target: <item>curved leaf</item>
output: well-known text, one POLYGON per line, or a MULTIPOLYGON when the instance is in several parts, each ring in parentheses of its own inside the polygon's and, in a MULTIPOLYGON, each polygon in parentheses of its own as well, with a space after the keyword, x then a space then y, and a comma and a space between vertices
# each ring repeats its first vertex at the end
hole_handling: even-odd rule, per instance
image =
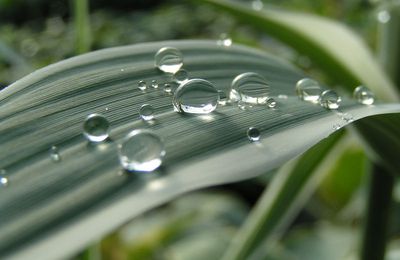
MULTIPOLYGON (((45 249, 47 258, 65 257, 82 248, 91 241, 109 232, 144 211, 157 206, 185 192, 203 187, 251 178, 281 165, 290 159, 302 153, 335 131, 337 127, 348 124, 338 114, 314 104, 303 102, 293 95, 295 82, 304 76, 298 70, 278 59, 255 50, 238 46, 222 47, 208 41, 176 41, 142 44, 103 50, 80 56, 46 67, 20 80, 0 92, 0 167, 7 171, 9 186, 0 188, 0 255, 24 258, 42 258, 45 249), (212 81, 218 89, 228 91, 232 79, 239 73, 253 71, 261 74, 269 80, 271 87, 271 95, 275 97, 278 104, 276 109, 261 107, 243 110, 234 105, 219 106, 212 114, 194 116, 173 112, 171 97, 160 89, 149 88, 145 93, 136 88, 138 80, 156 80, 160 83, 172 81, 169 77, 154 68, 154 55, 158 49, 165 46, 178 47, 184 53, 184 66, 191 78, 203 78, 212 81), (162 168, 149 175, 122 174, 117 154, 117 145, 128 132, 138 128, 150 129, 163 138, 167 153, 162 168), (103 113, 109 120, 112 127, 109 141, 98 145, 89 144, 82 135, 82 122, 89 113, 103 113), (145 103, 151 104, 155 108, 156 116, 152 122, 143 122, 138 115, 139 107, 145 103), (262 139, 256 143, 250 143, 245 133, 250 126, 259 128, 262 139), (49 147, 57 144, 62 159, 56 163, 49 157, 49 147), (288 98, 277 98, 286 94, 288 98)), ((341 109, 343 113, 350 113, 355 120, 371 115, 400 112, 400 104, 362 106, 344 97, 341 109)))

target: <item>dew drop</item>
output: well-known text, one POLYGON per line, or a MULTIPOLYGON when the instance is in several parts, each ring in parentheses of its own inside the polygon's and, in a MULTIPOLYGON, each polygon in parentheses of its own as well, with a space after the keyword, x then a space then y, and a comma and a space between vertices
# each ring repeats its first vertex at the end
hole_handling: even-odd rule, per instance
POLYGON ((175 82, 180 83, 184 82, 184 81, 188 80, 189 76, 188 72, 186 70, 182 69, 179 70, 174 74, 173 79, 175 82))
POLYGON ((147 85, 146 81, 142 80, 141 79, 138 83, 138 88, 142 91, 146 90, 147 89, 147 85))
POLYGON ((320 86, 318 82, 314 80, 307 78, 306 78, 299 80, 296 84, 296 92, 299 98, 302 100, 311 102, 316 103, 319 101, 322 91, 320 86))
POLYGON ((164 92, 169 95, 172 93, 172 86, 170 84, 166 83, 165 85, 164 83, 164 92))
POLYGON ((181 52, 176 48, 170 47, 162 47, 155 55, 155 66, 160 70, 164 72, 169 73, 175 74, 183 65, 183 56, 181 52))
POLYGON ((160 137, 154 133, 148 130, 134 130, 127 135, 119 146, 119 159, 122 167, 129 171, 150 172, 158 168, 162 163, 164 157, 166 153, 164 145, 160 137))
POLYGON ((240 100, 247 103, 254 104, 266 104, 268 99, 269 91, 269 86, 266 80, 260 75, 256 73, 251 72, 247 72, 239 75, 232 81, 230 95, 230 99, 236 102, 240 100))
POLYGON ((251 4, 253 10, 259 11, 263 9, 263 2, 260 0, 253 0, 251 4))
POLYGON ((91 114, 86 118, 84 123, 83 126, 83 133, 86 139, 87 139, 92 142, 99 142, 103 141, 108 138, 109 134, 109 123, 107 119, 102 115, 98 114, 91 114))
POLYGON ((364 86, 359 86, 357 87, 356 87, 353 93, 353 97, 360 103, 366 105, 371 105, 374 103, 375 99, 375 97, 372 91, 366 87, 364 86))
POLYGON ((201 79, 191 79, 184 82, 177 88, 174 95, 173 102, 174 107, 177 112, 181 112, 197 114, 206 114, 211 112, 216 109, 218 103, 219 95, 217 90, 211 82, 201 79))
POLYGON ((152 106, 148 104, 143 104, 145 105, 142 105, 139 111, 140 117, 144 120, 146 121, 151 120, 154 118, 154 110, 152 106))
POLYGON ((270 108, 275 108, 277 104, 276 100, 272 98, 268 98, 266 102, 266 105, 270 108))
POLYGON ((388 21, 392 18, 391 17, 390 13, 386 10, 382 10, 378 12, 377 17, 377 18, 380 23, 385 23, 390 22, 388 21))
POLYGON ((217 45, 221 46, 228 47, 232 45, 232 40, 226 33, 222 33, 220 36, 218 42, 217 40, 217 45))
POLYGON ((152 80, 151 83, 151 87, 155 89, 159 88, 158 87, 158 85, 157 80, 152 80))
POLYGON ((9 185, 9 181, 7 177, 5 176, 1 176, 0 174, 0 187, 5 187, 9 185))
POLYGON ((250 129, 249 127, 247 131, 247 135, 249 139, 249 140, 253 142, 261 140, 260 139, 260 135, 261 135, 259 130, 258 129, 254 127, 250 127, 250 129))
POLYGON ((219 98, 218 103, 220 105, 225 106, 227 102, 227 98, 228 100, 226 93, 224 91, 220 90, 218 90, 218 94, 219 98))
POLYGON ((53 162, 59 162, 61 159, 61 157, 57 146, 52 146, 50 149, 50 157, 53 162))
POLYGON ((323 91, 320 98, 320 105, 328 109, 335 109, 339 108, 341 100, 341 98, 335 91, 331 90, 327 90, 323 91))
POLYGON ((354 121, 354 119, 353 115, 352 115, 348 113, 343 113, 341 116, 342 120, 344 120, 346 122, 350 123, 354 121))

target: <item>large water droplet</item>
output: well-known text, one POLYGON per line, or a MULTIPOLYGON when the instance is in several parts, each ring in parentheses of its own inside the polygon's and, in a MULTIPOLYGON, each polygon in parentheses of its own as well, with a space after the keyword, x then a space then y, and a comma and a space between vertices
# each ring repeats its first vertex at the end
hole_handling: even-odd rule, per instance
POLYGON ((121 164, 125 169, 129 171, 150 172, 158 168, 162 163, 164 157, 166 153, 164 145, 160 137, 154 133, 148 130, 134 130, 127 135, 124 139, 121 145, 119 145, 119 159, 121 164))
POLYGON ((230 99, 233 101, 238 101, 240 100, 247 103, 254 104, 266 104, 268 99, 269 91, 269 86, 266 80, 260 75, 256 73, 252 72, 248 72, 239 75, 233 80, 231 86, 230 99))
POLYGON ((372 91, 366 87, 364 86, 359 86, 357 87, 356 87, 353 93, 354 98, 360 103, 366 105, 371 105, 374 103, 375 99, 375 97, 372 91))
POLYGON ((316 103, 319 101, 322 91, 320 86, 318 82, 314 80, 307 78, 306 78, 299 80, 296 84, 296 91, 299 98, 305 101, 316 103))
POLYGON ((89 141, 94 142, 99 142, 103 141, 108 138, 109 134, 109 123, 107 119, 103 116, 99 114, 90 114, 86 119, 83 125, 84 135, 89 141))
POLYGON ((173 80, 178 83, 181 83, 189 79, 189 75, 187 71, 183 69, 181 69, 175 73, 173 77, 173 80))
POLYGON ((217 45, 222 46, 228 47, 232 45, 232 40, 226 33, 222 33, 220 36, 218 42, 217 40, 217 45))
POLYGON ((144 120, 149 121, 147 120, 152 120, 154 117, 154 110, 152 106, 148 104, 143 104, 145 105, 142 105, 139 111, 140 117, 144 120))
POLYGON ((335 91, 331 90, 324 90, 326 91, 322 92, 320 99, 320 102, 321 106, 322 106, 329 109, 335 109, 339 108, 341 100, 341 98, 335 91))
POLYGON ((138 88, 142 91, 146 90, 147 89, 147 85, 146 81, 142 80, 141 79, 138 83, 138 88))
POLYGON ((55 162, 59 162, 61 159, 61 158, 58 147, 56 146, 52 146, 50 149, 50 156, 51 160, 55 162))
POLYGON ((182 83, 175 92, 173 100, 173 104, 177 112, 181 112, 199 114, 206 114, 212 112, 217 106, 219 97, 219 93, 213 84, 208 81, 201 79, 192 79, 182 83))
POLYGON ((254 127, 249 127, 247 131, 247 135, 250 141, 254 142, 255 141, 259 141, 261 135, 259 130, 258 129, 254 127))
POLYGON ((156 53, 155 58, 155 66, 163 72, 175 74, 182 66, 183 64, 183 56, 181 52, 177 49, 172 47, 163 47, 156 53))

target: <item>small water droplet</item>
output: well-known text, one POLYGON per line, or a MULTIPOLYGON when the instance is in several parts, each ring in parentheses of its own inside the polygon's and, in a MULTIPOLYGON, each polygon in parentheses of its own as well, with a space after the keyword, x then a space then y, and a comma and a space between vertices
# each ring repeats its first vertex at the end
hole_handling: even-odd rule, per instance
POLYGON ((231 100, 236 102, 240 100, 247 103, 254 104, 266 104, 268 99, 269 91, 269 86, 266 80, 260 75, 256 73, 252 72, 247 72, 237 76, 232 82, 231 86, 230 97, 231 100))
POLYGON ((157 80, 152 80, 151 83, 151 87, 155 89, 159 88, 158 87, 158 85, 157 80))
POLYGON ((263 2, 260 0, 253 0, 251 5, 253 10, 259 11, 263 9, 263 2))
POLYGON ((122 69, 119 70, 122 72, 126 71, 122 68, 122 69))
POLYGON ((219 37, 219 40, 217 41, 217 45, 221 46, 228 47, 232 45, 232 40, 226 33, 222 33, 219 37))
POLYGON ((331 127, 335 130, 338 130, 342 128, 343 127, 339 124, 335 124, 331 127))
POLYGON ((341 100, 341 98, 335 91, 331 90, 327 90, 323 91, 320 98, 320 105, 328 109, 335 109, 339 108, 341 100))
POLYGON ((191 79, 182 83, 175 92, 173 102, 174 107, 177 112, 181 112, 199 114, 206 114, 211 112, 216 109, 218 103, 219 95, 217 90, 212 83, 203 79, 191 79))
POLYGON ((372 91, 366 87, 364 86, 359 86, 357 87, 356 87, 353 93, 353 97, 360 103, 366 105, 371 105, 374 103, 375 99, 375 97, 372 91))
POLYGON ((173 77, 173 80, 178 83, 181 83, 189 79, 189 75, 187 71, 183 69, 181 69, 175 73, 173 77))
POLYGON ((173 74, 177 72, 183 65, 183 56, 181 52, 176 48, 170 47, 162 47, 155 55, 155 66, 160 70, 167 73, 171 73, 173 74))
POLYGON ((84 135, 89 141, 94 142, 99 142, 103 141, 108 138, 109 134, 109 123, 107 119, 102 115, 98 114, 91 114, 86 118, 84 123, 83 126, 83 133, 84 135))
POLYGON ((220 90, 218 90, 219 99, 218 102, 219 105, 225 106, 227 102, 227 98, 228 100, 226 93, 224 91, 220 90))
POLYGON ((341 116, 342 120, 344 120, 346 122, 350 123, 354 121, 354 119, 353 115, 352 115, 349 113, 343 113, 341 116))
POLYGON ((390 21, 391 17, 390 13, 386 10, 382 10, 378 12, 377 17, 378 21, 381 23, 386 23, 390 21))
POLYGON ((141 91, 145 91, 147 89, 147 85, 146 81, 142 80, 141 79, 138 83, 138 87, 141 91))
POLYGON ((148 104, 143 104, 145 105, 142 105, 139 111, 140 117, 144 120, 146 121, 151 120, 154 118, 154 110, 152 106, 148 104))
POLYGON ((154 133, 148 130, 134 130, 127 135, 124 139, 121 145, 119 145, 119 159, 121 164, 125 169, 129 171, 150 172, 158 168, 162 163, 164 157, 166 153, 164 145, 160 137, 154 133))
POLYGON ((164 93, 168 94, 169 96, 172 92, 172 86, 170 84, 166 83, 163 88, 164 88, 164 93))
POLYGON ((288 96, 284 94, 280 94, 279 96, 278 94, 278 98, 283 99, 287 99, 288 97, 288 96))
POLYGON ((9 185, 9 181, 7 177, 5 176, 0 176, 0 187, 5 187, 9 185))
POLYGON ((243 101, 239 101, 237 104, 239 109, 244 110, 249 110, 253 108, 254 107, 250 104, 243 101))
POLYGON ((59 162, 61 159, 61 157, 57 146, 52 146, 50 149, 50 156, 51 160, 55 162, 59 162))
POLYGON ((247 133, 247 137, 248 135, 249 140, 253 142, 258 141, 260 140, 260 136, 261 136, 260 132, 257 128, 253 127, 249 127, 251 128, 248 128, 247 133))
POLYGON ((105 111, 108 112, 109 111, 109 107, 105 107, 105 111))
POLYGON ((277 104, 276 100, 272 98, 268 98, 266 102, 266 105, 270 108, 275 108, 277 104))
POLYGON ((319 101, 322 91, 320 86, 318 82, 314 80, 307 78, 303 78, 296 83, 296 92, 299 98, 302 100, 311 102, 316 103, 319 101))

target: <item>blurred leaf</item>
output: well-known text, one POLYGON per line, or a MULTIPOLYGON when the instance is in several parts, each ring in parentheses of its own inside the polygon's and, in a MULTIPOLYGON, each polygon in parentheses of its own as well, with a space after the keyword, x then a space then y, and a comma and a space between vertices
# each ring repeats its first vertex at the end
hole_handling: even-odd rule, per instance
MULTIPOLYGON (((47 258, 63 258, 73 253, 141 213, 164 203, 190 190, 251 178, 277 167, 305 151, 335 131, 337 125, 343 126, 348 123, 335 113, 318 105, 301 101, 294 95, 294 84, 305 75, 283 61, 259 51, 239 46, 223 47, 208 41, 170 41, 107 49, 76 57, 44 68, 16 82, 0 92, 0 168, 6 169, 9 186, 0 188, 0 255, 24 258, 41 258, 45 250, 47 258), (253 71, 267 77, 271 86, 271 95, 277 99, 278 107, 273 110, 260 106, 244 111, 233 105, 221 106, 212 114, 194 116, 173 112, 171 96, 162 91, 163 83, 171 83, 171 78, 154 68, 154 55, 158 49, 165 46, 179 47, 184 55, 184 66, 191 78, 203 78, 212 81, 218 89, 228 92, 232 79, 240 73, 253 71), (150 175, 120 174, 121 169, 117 155, 118 144, 129 131, 140 128, 150 129, 163 138, 167 154, 160 169, 150 175), (109 141, 98 145, 88 144, 82 134, 82 122, 90 113, 103 113, 109 120, 112 127, 109 141), (146 102, 155 108, 155 120, 149 123, 141 120, 137 111, 146 102), (157 80, 161 87, 142 92, 137 87, 138 80, 157 80), (249 126, 258 127, 262 137, 258 143, 250 143, 246 135, 249 126), (51 160, 48 149, 57 144, 61 160, 57 162, 51 160), (281 93, 288 98, 277 98, 281 93)), ((341 111, 352 115, 355 120, 375 114, 400 112, 400 104, 377 104, 373 106, 364 106, 343 97, 341 111)))

